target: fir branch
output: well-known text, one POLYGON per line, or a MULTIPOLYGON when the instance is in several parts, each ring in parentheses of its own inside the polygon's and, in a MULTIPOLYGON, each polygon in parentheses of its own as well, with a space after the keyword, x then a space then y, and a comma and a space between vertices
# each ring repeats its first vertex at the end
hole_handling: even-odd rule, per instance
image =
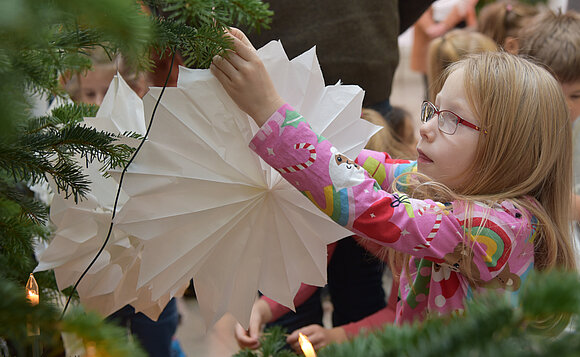
POLYGON ((31 184, 35 184, 44 180, 46 172, 52 172, 54 171, 51 164, 45 158, 36 156, 34 152, 29 147, 23 146, 19 143, 10 143, 0 142, 0 169, 4 173, 12 177, 14 181, 20 181, 31 182, 31 184))
POLYGON ((228 49, 232 48, 232 43, 230 39, 223 36, 223 29, 215 27, 202 27, 197 30, 196 38, 193 40, 189 40, 183 43, 181 52, 186 66, 196 68, 209 68, 214 56, 223 54, 228 49))
POLYGON ((477 296, 466 303, 465 313, 442 317, 432 317, 419 324, 396 326, 387 326, 381 331, 362 336, 346 343, 330 345, 317 352, 320 357, 366 356, 370 357, 379 356, 488 356, 576 356, 580 346, 580 334, 576 328, 565 331, 554 339, 552 330, 529 329, 530 325, 551 315, 564 314, 578 316, 580 304, 580 281, 574 272, 555 272, 545 273, 531 272, 519 294, 520 302, 516 307, 510 300, 508 295, 486 294, 477 296))
POLYGON ((233 357, 257 357, 261 356, 282 357, 299 357, 294 352, 286 348, 286 340, 287 330, 280 326, 274 326, 265 330, 260 339, 260 349, 255 351, 246 348, 237 352, 233 357))
POLYGON ((187 67, 194 68, 208 68, 214 55, 223 54, 228 49, 232 48, 231 41, 223 36, 224 29, 230 26, 246 26, 260 30, 268 27, 273 13, 268 9, 268 5, 258 0, 238 0, 234 1, 228 0, 168 0, 164 1, 146 1, 156 15, 153 19, 157 35, 154 47, 162 54, 167 47, 180 51, 187 67))
POLYGON ((218 54, 223 54, 226 49, 232 48, 231 40, 223 36, 223 28, 214 26, 193 27, 187 24, 168 20, 164 18, 153 18, 158 35, 154 43, 154 47, 158 52, 163 53, 165 48, 171 48, 181 52, 186 66, 193 68, 208 68, 214 56, 218 54))
POLYGON ((23 193, 18 184, 11 184, 4 180, 0 179, 0 200, 3 199, 15 203, 20 209, 20 215, 25 219, 29 219, 34 224, 42 225, 47 223, 48 217, 48 208, 43 203, 36 200, 32 197, 23 193))
POLYGON ((47 175, 52 176, 59 190, 65 192, 67 197, 72 196, 77 200, 89 192, 90 184, 80 165, 72 158, 77 155, 85 160, 86 167, 97 159, 102 165, 100 170, 104 172, 111 169, 122 167, 127 163, 134 149, 124 144, 118 144, 118 140, 121 136, 76 124, 86 115, 95 115, 96 106, 80 105, 70 105, 54 110, 54 116, 38 118, 29 122, 25 130, 21 128, 21 133, 17 142, 11 144, 0 143, 0 168, 13 177, 14 181, 29 181, 33 184, 44 181, 47 175))
POLYGON ((167 5, 162 9, 169 14, 169 18, 178 22, 190 24, 191 26, 198 27, 212 26, 220 28, 227 27, 234 25, 243 25, 261 30, 263 28, 268 28, 273 12, 268 10, 269 5, 257 0, 216 0, 212 1, 202 0, 166 0, 167 5))
POLYGON ((83 341, 85 346, 89 346, 94 349, 95 355, 101 356, 114 356, 123 357, 128 356, 143 357, 147 356, 144 351, 139 348, 135 341, 128 340, 124 328, 112 324, 103 320, 102 316, 95 313, 87 312, 78 309, 70 312, 61 324, 63 332, 73 333, 83 341))
POLYGON ((135 342, 128 339, 125 329, 105 321, 97 314, 76 309, 60 320, 60 315, 55 306, 48 303, 46 298, 41 296, 40 305, 32 306, 26 301, 24 289, 6 280, 0 280, 0 328, 0 335, 9 341, 14 348, 13 355, 23 356, 28 355, 25 351, 30 350, 32 340, 28 335, 29 322, 33 321, 38 326, 41 333, 40 338, 45 351, 58 351, 60 347, 60 331, 77 335, 84 343, 85 347, 94 346, 97 355, 121 357, 131 356, 138 357, 146 356, 142 349, 137 346, 135 342))
POLYGON ((52 109, 51 116, 39 118, 47 124, 42 123, 36 127, 32 124, 28 126, 27 132, 32 133, 40 131, 40 129, 52 127, 54 128, 58 127, 58 124, 67 125, 73 125, 82 122, 85 117, 95 117, 99 108, 97 105, 81 103, 68 103, 52 109))
POLYGON ((169 21, 162 17, 152 17, 151 20, 155 30, 155 37, 152 43, 154 49, 161 53, 162 53, 168 48, 180 50, 187 43, 194 40, 197 35, 197 29, 186 24, 169 21))
POLYGON ((263 2, 259 0, 221 0, 216 8, 216 11, 222 11, 229 16, 223 26, 235 24, 246 26, 255 29, 258 33, 263 29, 269 29, 269 26, 273 12, 269 8, 269 4, 263 2))

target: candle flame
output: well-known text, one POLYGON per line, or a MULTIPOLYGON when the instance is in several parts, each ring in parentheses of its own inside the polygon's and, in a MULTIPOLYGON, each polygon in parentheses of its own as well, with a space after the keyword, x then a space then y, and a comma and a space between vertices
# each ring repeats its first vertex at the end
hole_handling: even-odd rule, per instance
POLYGON ((27 298, 32 305, 37 305, 39 302, 39 288, 37 283, 32 273, 31 273, 27 282, 26 287, 27 294, 27 298))
POLYGON ((93 357, 97 356, 97 351, 95 342, 94 342, 91 341, 86 344, 85 349, 86 352, 85 357, 93 357))
POLYGON ((299 333, 299 343, 302 350, 305 356, 306 357, 316 357, 316 354, 312 344, 311 343, 305 335, 301 333, 299 333))

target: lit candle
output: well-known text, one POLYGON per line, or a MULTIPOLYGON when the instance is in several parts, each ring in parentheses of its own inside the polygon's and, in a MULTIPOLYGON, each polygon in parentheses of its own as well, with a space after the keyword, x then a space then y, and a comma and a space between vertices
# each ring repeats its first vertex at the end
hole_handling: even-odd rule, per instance
POLYGON ((97 352, 96 345, 94 342, 88 342, 85 347, 86 352, 85 357, 93 357, 97 356, 97 352))
POLYGON ((301 333, 299 333, 299 343, 302 350, 305 356, 306 357, 316 357, 316 354, 312 344, 311 343, 305 335, 301 333))
POLYGON ((31 291, 28 291, 28 293, 27 297, 31 305, 37 305, 39 302, 39 295, 31 291))
POLYGON ((27 297, 27 298, 32 306, 37 305, 39 302, 39 289, 36 281, 32 273, 31 273, 28 280, 26 285, 27 297))
MULTIPOLYGON (((39 288, 37 283, 32 273, 31 273, 27 282, 26 287, 26 297, 31 305, 35 306, 39 304, 39 288)), ((33 351, 33 357, 37 357, 41 355, 41 348, 39 339, 40 331, 38 325, 32 321, 29 320, 28 325, 28 336, 34 336, 33 351)))

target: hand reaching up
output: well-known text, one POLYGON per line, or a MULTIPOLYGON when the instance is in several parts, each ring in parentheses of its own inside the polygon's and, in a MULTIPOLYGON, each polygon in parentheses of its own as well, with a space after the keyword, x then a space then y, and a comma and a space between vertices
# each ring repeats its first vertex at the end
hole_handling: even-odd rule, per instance
POLYGON ((263 125, 266 121, 284 102, 278 94, 266 70, 255 49, 242 31, 233 28, 224 35, 229 36, 233 40, 234 50, 228 52, 225 57, 218 56, 214 57, 210 69, 236 104, 245 112, 253 118, 259 126, 263 125))

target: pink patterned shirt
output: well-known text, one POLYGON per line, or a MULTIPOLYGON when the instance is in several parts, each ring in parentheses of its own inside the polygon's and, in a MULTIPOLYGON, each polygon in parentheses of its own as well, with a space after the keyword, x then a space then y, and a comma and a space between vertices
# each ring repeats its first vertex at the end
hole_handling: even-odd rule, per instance
POLYGON ((401 277, 396 319, 397 323, 423 319, 429 314, 445 314, 464 309, 464 299, 472 298, 474 293, 491 289, 510 293, 516 301, 520 285, 533 267, 534 257, 533 241, 536 231, 536 219, 524 209, 516 207, 508 200, 490 208, 483 204, 472 204, 470 215, 466 215, 467 204, 460 201, 445 204, 431 200, 421 200, 410 198, 403 193, 390 192, 390 185, 399 174, 417 169, 415 162, 388 159, 384 153, 364 150, 354 162, 338 152, 329 141, 313 132, 303 117, 286 104, 273 114, 251 141, 250 147, 319 208, 335 221, 359 235, 412 256, 401 277), (470 216, 472 220, 472 234, 466 234, 465 225, 470 216), (475 281, 470 283, 463 273, 468 268, 475 281))

